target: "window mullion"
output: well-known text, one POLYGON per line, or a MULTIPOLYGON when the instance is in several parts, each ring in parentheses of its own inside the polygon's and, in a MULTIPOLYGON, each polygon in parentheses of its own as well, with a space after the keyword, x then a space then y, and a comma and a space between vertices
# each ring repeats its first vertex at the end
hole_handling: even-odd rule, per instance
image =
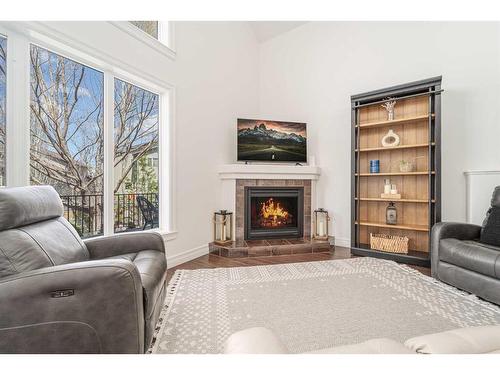
POLYGON ((114 145, 114 77, 109 71, 105 71, 104 74, 104 184, 103 199, 104 209, 103 213, 104 217, 104 235, 111 235, 114 231, 114 145))
POLYGON ((23 186, 29 184, 30 121, 30 65, 29 54, 30 44, 26 37, 15 33, 9 33, 7 40, 7 58, 6 97, 6 180, 8 186, 23 186))

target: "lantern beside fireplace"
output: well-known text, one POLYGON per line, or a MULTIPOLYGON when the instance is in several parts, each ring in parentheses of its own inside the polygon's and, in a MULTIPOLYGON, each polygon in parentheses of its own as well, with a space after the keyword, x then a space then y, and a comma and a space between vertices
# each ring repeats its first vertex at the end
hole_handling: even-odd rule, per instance
POLYGON ((330 219, 328 212, 322 208, 318 208, 317 210, 314 210, 314 220, 313 235, 313 239, 323 241, 327 241, 328 239, 329 228, 328 227, 330 219))
POLYGON ((232 224, 233 216, 232 212, 228 212, 227 210, 221 210, 214 213, 213 219, 214 229, 214 243, 219 244, 225 244, 229 243, 233 241, 232 228, 232 224))

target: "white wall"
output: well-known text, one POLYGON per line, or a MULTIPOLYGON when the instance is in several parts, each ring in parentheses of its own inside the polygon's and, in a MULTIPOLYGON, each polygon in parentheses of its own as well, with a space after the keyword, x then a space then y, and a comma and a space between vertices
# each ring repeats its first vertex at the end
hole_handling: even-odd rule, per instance
POLYGON ((412 23, 366 22, 360 23, 332 22, 311 22, 260 45, 260 115, 266 118, 308 122, 309 153, 316 156, 316 162, 323 172, 318 184, 319 204, 330 210, 334 218, 335 235, 340 239, 349 239, 350 233, 350 95, 416 80, 442 75, 444 92, 442 99, 442 197, 444 220, 465 220, 465 188, 464 169, 498 169, 500 158, 498 142, 500 135, 499 95, 500 91, 500 28, 498 23, 412 23))
MULTIPOLYGON (((50 27, 56 34, 61 33, 75 42, 70 46, 84 48, 86 53, 93 50, 124 63, 133 70, 138 69, 147 73, 147 78, 169 83, 175 87, 175 157, 176 221, 177 237, 167 243, 167 256, 171 266, 208 251, 207 245, 211 238, 211 214, 218 208, 216 203, 219 183, 216 169, 218 165, 230 162, 235 158, 234 142, 236 116, 256 113, 258 106, 258 64, 259 46, 249 25, 243 22, 175 22, 175 35, 176 57, 174 61, 107 22, 48 22, 40 25, 50 27)), ((24 33, 26 28, 22 22, 10 26, 24 33)))

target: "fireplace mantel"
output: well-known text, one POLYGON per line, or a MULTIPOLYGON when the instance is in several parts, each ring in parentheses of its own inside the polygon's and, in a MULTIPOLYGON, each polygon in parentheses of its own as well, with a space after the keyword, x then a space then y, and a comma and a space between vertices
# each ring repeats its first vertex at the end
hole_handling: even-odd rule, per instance
POLYGON ((322 170, 316 166, 300 166, 277 164, 260 164, 256 165, 248 164, 227 164, 219 166, 218 171, 219 177, 223 180, 250 179, 275 179, 318 180, 322 170))

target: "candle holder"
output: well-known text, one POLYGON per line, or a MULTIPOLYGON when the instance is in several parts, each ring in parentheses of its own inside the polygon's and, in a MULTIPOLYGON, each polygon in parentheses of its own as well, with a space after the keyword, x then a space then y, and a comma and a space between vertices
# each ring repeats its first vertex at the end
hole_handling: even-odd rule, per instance
POLYGON ((329 225, 330 218, 328 212, 322 208, 318 208, 317 210, 314 210, 314 222, 313 239, 323 241, 328 241, 329 225))
POLYGON ((229 243, 233 241, 232 229, 233 225, 232 224, 233 213, 226 210, 221 210, 214 213, 213 217, 214 231, 214 243, 221 245, 229 243))

